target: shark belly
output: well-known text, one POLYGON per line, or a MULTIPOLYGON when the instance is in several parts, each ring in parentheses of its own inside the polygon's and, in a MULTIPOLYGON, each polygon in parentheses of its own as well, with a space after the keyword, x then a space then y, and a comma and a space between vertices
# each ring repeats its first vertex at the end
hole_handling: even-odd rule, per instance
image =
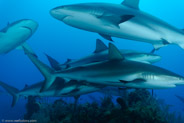
POLYGON ((141 41, 151 43, 155 42, 160 40, 161 38, 160 34, 154 30, 148 27, 147 27, 141 23, 135 22, 136 20, 133 19, 129 21, 125 22, 122 23, 118 25, 114 25, 114 24, 106 20, 102 19, 100 19, 92 15, 88 14, 78 14, 76 18, 76 16, 69 16, 62 20, 64 22, 69 25, 77 28, 89 31, 94 32, 101 34, 109 35, 115 37, 123 38, 133 40, 141 41), (119 25, 119 29, 118 27, 119 25))
POLYGON ((165 84, 161 83, 157 82, 159 83, 144 82, 142 83, 128 83, 124 85, 125 87, 138 88, 153 89, 164 89, 173 88, 177 86, 173 84, 165 84))
POLYGON ((21 28, 23 29, 14 29, 16 30, 11 29, 11 30, 4 34, 4 36, 0 38, 0 54, 3 54, 8 52, 24 43, 30 36, 31 35, 29 30, 25 29, 21 28))

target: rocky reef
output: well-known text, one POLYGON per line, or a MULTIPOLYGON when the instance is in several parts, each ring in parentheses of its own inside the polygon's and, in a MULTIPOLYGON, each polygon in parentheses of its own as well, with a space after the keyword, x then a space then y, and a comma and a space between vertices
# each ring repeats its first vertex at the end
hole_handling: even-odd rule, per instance
POLYGON ((49 104, 37 104, 35 99, 30 100, 26 106, 27 112, 24 118, 27 119, 32 119, 37 120, 38 123, 182 123, 184 122, 184 118, 180 115, 173 113, 169 112, 169 106, 153 97, 150 93, 150 92, 144 89, 138 89, 128 92, 128 93, 126 97, 117 97, 116 102, 112 101, 112 96, 104 96, 101 100, 100 104, 94 101, 95 102, 87 102, 83 104, 77 104, 76 108, 74 103, 68 103, 65 101, 61 99, 57 100, 53 103, 49 104))

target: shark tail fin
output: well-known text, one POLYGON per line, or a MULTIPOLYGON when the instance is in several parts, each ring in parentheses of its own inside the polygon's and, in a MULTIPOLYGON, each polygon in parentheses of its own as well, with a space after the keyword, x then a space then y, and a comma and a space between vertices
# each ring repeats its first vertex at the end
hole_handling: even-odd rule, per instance
POLYGON ((59 66, 59 62, 50 56, 45 53, 46 56, 52 68, 56 70, 57 72, 57 70, 61 70, 61 67, 59 66))
POLYGON ((44 83, 40 91, 41 92, 45 91, 46 90, 51 86, 57 77, 54 70, 47 65, 42 62, 36 57, 35 53, 33 53, 33 52, 29 50, 29 48, 23 46, 23 48, 25 53, 36 67, 37 67, 40 72, 41 72, 45 79, 44 83))
POLYGON ((12 94, 13 99, 11 107, 12 106, 13 108, 18 100, 19 96, 17 95, 19 91, 19 90, 5 83, 0 81, 0 86, 4 88, 11 96, 12 94))

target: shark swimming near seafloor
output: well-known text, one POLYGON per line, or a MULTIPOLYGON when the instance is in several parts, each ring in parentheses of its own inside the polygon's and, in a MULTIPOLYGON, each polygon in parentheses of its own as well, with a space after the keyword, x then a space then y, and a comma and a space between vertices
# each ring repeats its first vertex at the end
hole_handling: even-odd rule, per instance
POLYGON ((43 75, 45 78, 45 80, 41 90, 40 91, 42 92, 48 89, 52 84, 55 80, 57 77, 65 79, 66 83, 70 81, 70 80, 74 80, 77 82, 81 82, 92 83, 107 86, 123 87, 138 88, 156 89, 160 89, 171 88, 176 87, 176 85, 184 85, 184 77, 183 77, 165 69, 149 64, 134 61, 126 60, 125 58, 120 52, 113 44, 109 43, 108 55, 109 59, 106 61, 95 63, 93 63, 77 67, 70 68, 65 70, 57 71, 56 71, 36 58, 31 52, 25 48, 23 48, 26 54, 39 70, 43 75))
MULTIPOLYGON (((83 65, 92 63, 105 61, 108 60, 108 47, 99 39, 97 39, 96 42, 96 48, 94 52, 92 54, 79 59, 75 60, 68 59, 66 63, 62 64, 61 64, 56 60, 50 56, 46 54, 47 57, 49 61, 51 66, 56 70, 60 70, 72 67, 77 67, 83 65)), ((160 61, 161 57, 159 55, 151 54, 153 53, 148 53, 140 52, 132 50, 121 49, 120 51, 123 56, 128 60, 136 61, 141 62, 152 64, 153 63, 160 61)))
POLYGON ((4 88, 11 96, 12 94, 13 99, 12 103, 12 107, 15 106, 16 102, 18 101, 19 97, 27 97, 31 96, 40 97, 78 97, 82 95, 98 91, 105 86, 102 86, 94 84, 79 83, 74 81, 71 81, 63 85, 64 84, 64 80, 58 78, 51 86, 48 90, 41 93, 40 94, 40 90, 43 84, 43 82, 39 82, 29 86, 27 86, 21 90, 18 90, 18 89, 3 82, 0 82, 0 86, 4 88))

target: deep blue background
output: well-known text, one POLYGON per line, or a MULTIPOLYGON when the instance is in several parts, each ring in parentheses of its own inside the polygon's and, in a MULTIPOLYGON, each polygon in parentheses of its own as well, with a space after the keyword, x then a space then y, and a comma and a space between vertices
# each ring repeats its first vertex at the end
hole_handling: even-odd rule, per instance
MULTIPOLYGON (((61 5, 78 3, 85 2, 107 2, 120 4, 123 1, 119 0, 61 0, 0 0, 0 29, 6 26, 8 22, 12 23, 13 22, 20 19, 34 19, 39 23, 39 27, 36 33, 27 41, 42 61, 48 64, 47 58, 42 53, 46 53, 52 56, 62 63, 68 58, 77 59, 88 54, 92 53, 95 47, 95 42, 96 38, 100 38, 108 45, 108 41, 101 38, 98 34, 76 29, 72 27, 68 26, 61 22, 51 17, 49 13, 50 9, 54 8, 61 5)), ((22 89, 26 84, 30 85, 44 79, 38 70, 21 50, 14 50, 6 55, 0 55, 0 80, 20 89, 22 89)), ((161 19, 178 28, 184 28, 184 1, 182 0, 148 0, 141 0, 140 5, 140 9, 157 17, 161 19)), ((176 73, 184 76, 184 50, 177 46, 171 45, 158 50, 156 53, 162 56, 162 60, 155 64, 172 71, 176 73)), ((12 97, 5 95, 1 95, 0 102, 0 119, 14 118, 18 118, 23 115, 25 110, 24 106, 25 100, 21 99, 14 108, 10 108, 12 97)), ((155 90, 157 97, 165 100, 167 104, 173 105, 172 110, 175 111, 181 111, 184 106, 175 96, 175 94, 179 95, 184 97, 184 87, 181 86, 176 88, 163 90, 155 90)), ((131 49, 149 52, 153 48, 150 44, 113 38, 117 47, 123 49, 131 49)))

